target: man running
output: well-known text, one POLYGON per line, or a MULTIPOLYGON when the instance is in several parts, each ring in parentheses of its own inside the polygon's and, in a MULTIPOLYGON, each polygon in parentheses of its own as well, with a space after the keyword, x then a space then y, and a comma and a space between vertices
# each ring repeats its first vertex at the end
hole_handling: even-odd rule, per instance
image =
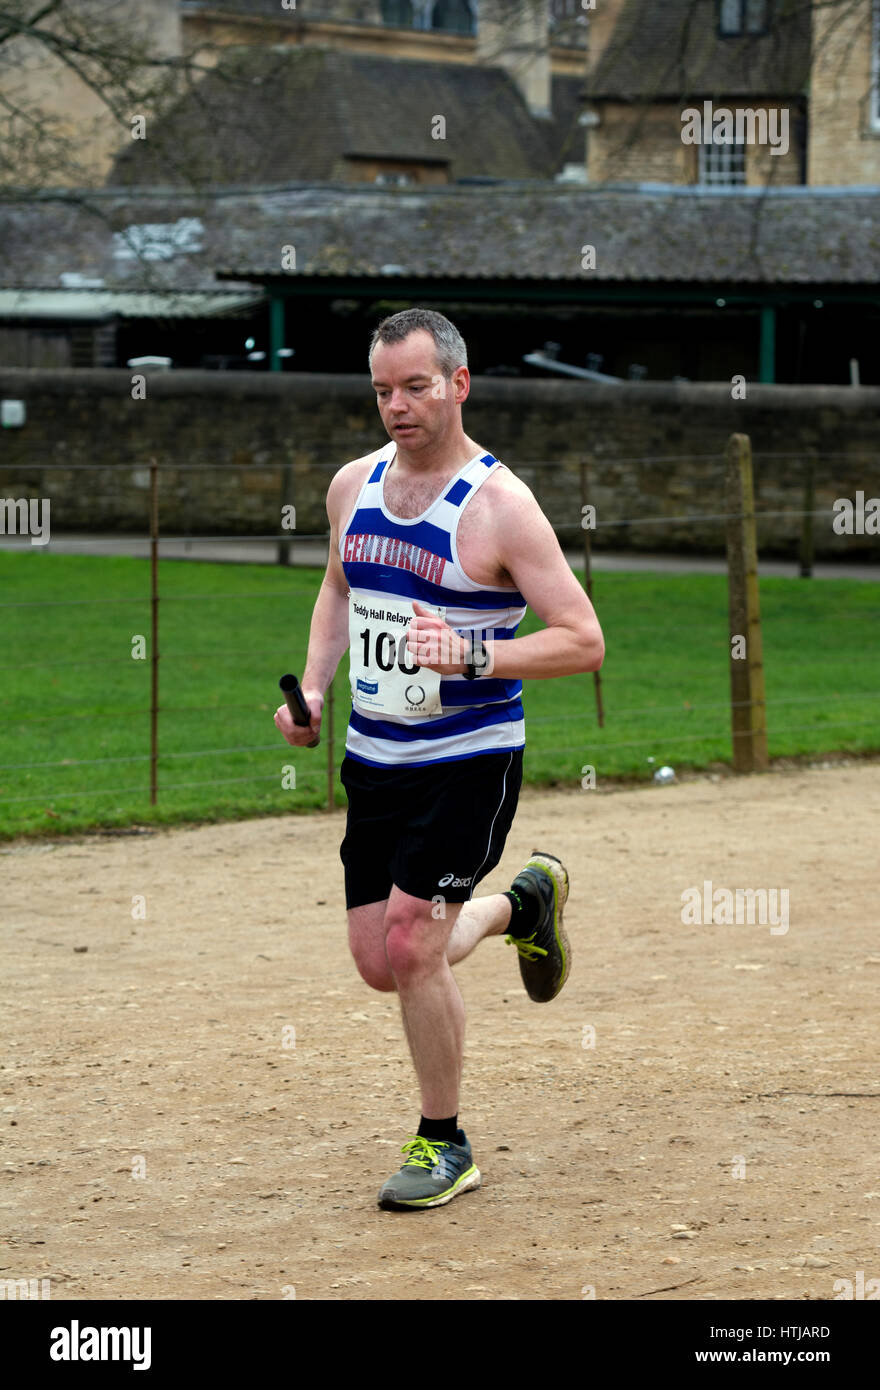
POLYGON ((289 744, 303 747, 320 731, 324 694, 349 647, 352 708, 340 774, 349 801, 342 846, 350 948, 363 979, 376 990, 398 992, 404 1027, 421 1091, 421 1124, 402 1149, 407 1161, 380 1189, 379 1205, 393 1210, 440 1206, 481 1182, 469 1142, 458 1121, 465 1010, 452 970, 484 937, 502 935, 517 948, 521 975, 530 998, 543 1003, 556 997, 568 976, 571 954, 562 923, 569 876, 557 857, 535 851, 507 892, 474 898, 474 886, 499 863, 518 802, 525 735, 520 682, 598 670, 605 654, 602 633, 592 605, 567 564, 549 523, 528 487, 462 430, 461 409, 471 389, 465 344, 455 325, 434 310, 410 309, 382 321, 372 336, 370 363, 378 407, 391 444, 339 468, 327 491, 331 535, 328 567, 313 613, 302 688, 311 712, 311 728, 296 727, 285 704, 274 719, 289 744), (528 605, 547 626, 521 639, 514 635, 528 605))

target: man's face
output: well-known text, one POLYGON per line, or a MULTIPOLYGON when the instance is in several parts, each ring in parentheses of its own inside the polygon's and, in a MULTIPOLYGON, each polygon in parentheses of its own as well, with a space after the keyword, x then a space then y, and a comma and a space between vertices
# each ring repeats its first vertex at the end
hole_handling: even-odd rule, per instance
POLYGON ((450 381, 443 377, 436 360, 434 340, 425 329, 412 331, 402 342, 391 344, 378 343, 372 355, 372 382, 376 391, 378 408, 388 434, 409 454, 433 449, 460 424, 460 406, 469 393, 469 373, 466 367, 457 368, 450 381))

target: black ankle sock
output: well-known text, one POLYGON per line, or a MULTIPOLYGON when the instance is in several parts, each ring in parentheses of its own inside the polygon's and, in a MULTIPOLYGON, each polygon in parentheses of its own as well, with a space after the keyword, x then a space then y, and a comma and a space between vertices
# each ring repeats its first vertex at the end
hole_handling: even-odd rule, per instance
POLYGON ((540 904, 536 894, 518 889, 514 889, 502 894, 510 900, 512 908, 510 922, 507 930, 509 934, 519 938, 527 937, 532 933, 537 925, 540 909, 540 904))
POLYGON ((428 1139, 456 1143, 458 1131, 457 1115, 444 1119, 427 1119, 422 1114, 417 1134, 428 1139))

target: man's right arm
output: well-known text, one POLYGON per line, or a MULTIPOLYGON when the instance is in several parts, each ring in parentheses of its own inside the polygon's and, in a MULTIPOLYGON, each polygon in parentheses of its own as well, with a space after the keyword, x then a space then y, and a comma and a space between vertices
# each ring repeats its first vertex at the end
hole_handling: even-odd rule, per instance
POLYGON ((301 684, 307 700, 309 689, 323 696, 335 675, 340 659, 349 646, 349 612, 348 603, 349 587, 339 555, 339 528, 343 519, 342 510, 349 493, 346 477, 348 470, 343 468, 335 474, 328 489, 326 505, 330 529, 330 543, 327 569, 314 607, 310 631, 307 661, 301 684))
POLYGON ((305 746, 320 731, 325 692, 332 681, 341 658, 349 644, 348 585, 339 554, 339 528, 344 518, 343 511, 350 493, 348 469, 344 467, 335 474, 328 489, 326 504, 330 530, 330 543, 327 569, 313 610, 306 663, 301 683, 302 692, 311 714, 311 726, 304 728, 295 725, 285 703, 276 710, 274 721, 288 743, 294 746, 305 746))

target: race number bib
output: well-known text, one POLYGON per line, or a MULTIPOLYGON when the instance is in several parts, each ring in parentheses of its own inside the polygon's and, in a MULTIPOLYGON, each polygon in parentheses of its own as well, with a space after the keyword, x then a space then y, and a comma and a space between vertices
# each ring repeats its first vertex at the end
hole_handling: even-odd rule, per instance
MULTIPOLYGON (((349 600, 350 644, 350 679, 353 702, 356 708, 385 715, 442 715, 440 696, 440 673, 417 665, 407 646, 407 632, 414 615, 411 601, 390 597, 375 597, 352 590, 349 600)), ((432 612, 445 621, 446 609, 430 606, 432 612)))

